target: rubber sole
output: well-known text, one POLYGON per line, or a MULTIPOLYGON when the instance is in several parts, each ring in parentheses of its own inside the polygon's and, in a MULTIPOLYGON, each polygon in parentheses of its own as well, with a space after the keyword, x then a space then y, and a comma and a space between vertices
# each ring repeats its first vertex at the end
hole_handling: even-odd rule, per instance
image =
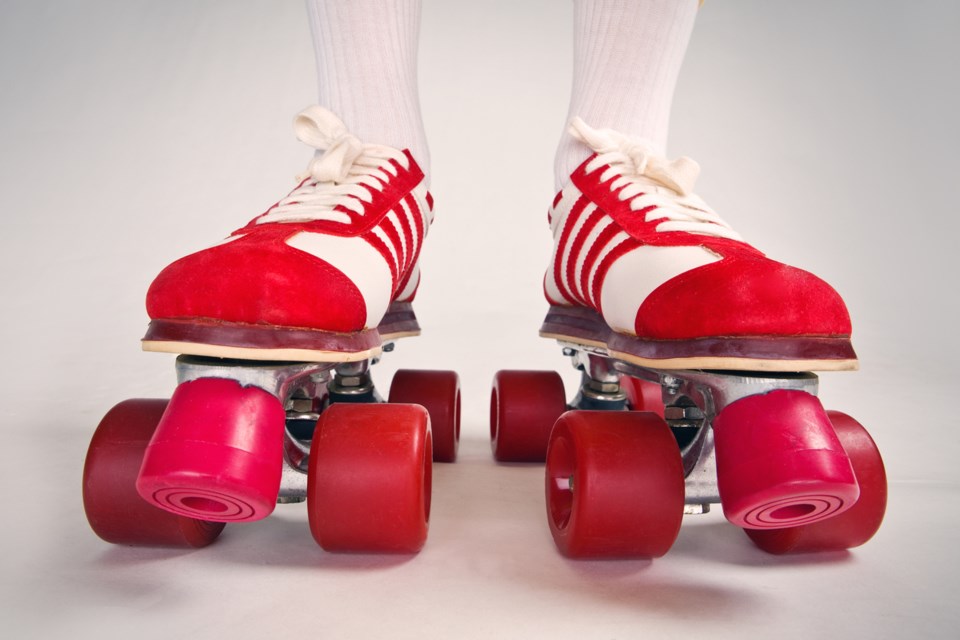
POLYGON ((378 327, 351 333, 340 333, 307 328, 298 328, 228 322, 204 318, 176 319, 152 319, 141 344, 144 351, 160 352, 210 357, 265 361, 346 362, 363 360, 380 355, 383 343, 403 337, 419 335, 420 329, 410 303, 393 303, 378 327))
POLYGON ((552 306, 548 312, 540 331, 542 337, 602 350, 613 357, 639 366, 656 369, 713 369, 774 372, 857 370, 858 361, 849 339, 845 337, 800 336, 794 337, 717 337, 687 340, 649 340, 612 331, 597 313, 589 309, 552 306))

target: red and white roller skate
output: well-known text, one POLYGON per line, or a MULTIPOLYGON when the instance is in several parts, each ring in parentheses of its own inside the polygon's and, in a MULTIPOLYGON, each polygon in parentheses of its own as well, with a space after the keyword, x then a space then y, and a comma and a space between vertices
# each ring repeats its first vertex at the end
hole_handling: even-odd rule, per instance
POLYGON ((411 305, 419 281, 418 254, 434 214, 422 172, 409 152, 358 141, 331 112, 313 106, 296 116, 297 137, 318 151, 298 186, 286 197, 219 244, 176 261, 161 272, 148 291, 147 307, 151 322, 142 344, 145 350, 177 353, 178 386, 170 401, 131 400, 116 406, 102 421, 90 446, 84 474, 84 502, 90 526, 104 539, 117 543, 203 546, 215 540, 224 522, 255 521, 271 513, 277 502, 307 501, 312 533, 327 550, 415 552, 424 544, 429 520, 432 459, 454 461, 459 433, 459 379, 450 371, 398 371, 386 405, 372 385, 368 367, 398 338, 420 333, 411 305))
POLYGON ((560 551, 574 557, 663 555, 676 538, 683 513, 705 512, 711 503, 721 503, 727 519, 744 528, 759 546, 774 553, 846 548, 864 543, 878 529, 885 509, 886 485, 881 456, 862 427, 846 415, 825 411, 817 398, 817 377, 809 371, 855 369, 858 363, 850 342, 851 324, 843 300, 829 285, 809 273, 771 260, 747 243, 691 190, 700 168, 688 157, 668 162, 643 142, 609 130, 596 130, 575 118, 569 131, 596 152, 576 170, 549 210, 556 247, 544 281, 550 307, 540 335, 558 340, 583 374, 582 388, 568 406, 560 378, 553 372, 499 371, 494 381, 491 415, 494 453, 498 460, 546 460, 546 493, 550 526, 560 551))

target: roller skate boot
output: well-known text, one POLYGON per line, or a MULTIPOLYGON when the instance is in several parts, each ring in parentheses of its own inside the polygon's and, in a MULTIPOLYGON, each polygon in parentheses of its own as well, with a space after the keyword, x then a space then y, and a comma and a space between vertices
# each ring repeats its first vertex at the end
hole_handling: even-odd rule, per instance
POLYGON ((411 304, 419 283, 419 251, 433 218, 432 199, 425 186, 424 176, 410 152, 358 141, 335 115, 317 106, 301 111, 293 123, 299 139, 318 151, 292 192, 224 241, 174 262, 160 273, 146 294, 150 324, 142 343, 145 350, 177 353, 178 386, 169 402, 135 400, 120 404, 103 419, 91 445, 84 474, 84 499, 88 518, 95 532, 110 543, 202 546, 211 543, 225 523, 258 520, 272 512, 276 503, 306 501, 312 533, 321 546, 332 551, 413 552, 424 544, 428 527, 432 460, 454 460, 459 430, 459 381, 455 372, 400 370, 385 404, 371 382, 369 367, 399 339, 420 333, 411 304))
POLYGON ((643 141, 609 130, 597 130, 575 117, 569 132, 595 152, 575 172, 554 200, 548 215, 556 246, 543 285, 550 307, 540 335, 558 341, 584 377, 580 390, 568 404, 560 377, 552 372, 500 371, 495 378, 491 408, 493 451, 498 460, 545 460, 548 517, 557 547, 570 557, 659 556, 666 552, 678 534, 683 513, 702 513, 715 503, 762 548, 776 552, 848 548, 865 542, 878 528, 884 512, 886 485, 882 462, 873 442, 859 424, 843 414, 825 411, 817 398, 817 377, 810 371, 855 369, 858 363, 850 341, 851 323, 843 300, 828 284, 808 272, 771 260, 741 237, 692 190, 700 167, 688 158, 665 160, 643 141))

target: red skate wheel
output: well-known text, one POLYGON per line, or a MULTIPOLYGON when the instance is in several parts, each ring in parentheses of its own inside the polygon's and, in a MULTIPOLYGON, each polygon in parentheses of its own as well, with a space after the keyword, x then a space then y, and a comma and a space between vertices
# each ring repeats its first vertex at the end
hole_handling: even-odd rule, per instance
POLYGON ((860 496, 854 506, 838 516, 804 526, 780 529, 746 530, 747 534, 758 547, 769 553, 778 554, 844 550, 859 546, 868 541, 879 528, 884 516, 887 497, 887 484, 883 461, 874 442, 862 425, 848 415, 835 411, 827 411, 828 415, 845 450, 851 461, 860 490, 860 496))
POLYGON ((725 515, 731 522, 744 528, 760 529, 799 526, 838 515, 853 506, 859 495, 859 489, 849 460, 824 409, 816 397, 797 390, 780 390, 741 399, 724 408, 714 421, 714 427, 718 488, 725 515))
POLYGON ((571 411, 561 416, 551 434, 546 467, 546 495, 548 520, 556 545, 562 554, 571 558, 658 557, 666 553, 678 536, 684 509, 684 473, 679 449, 668 426, 661 418, 647 412, 571 411))
POLYGON ((621 388, 627 396, 628 405, 631 410, 652 412, 663 418, 665 408, 663 400, 661 387, 658 383, 634 378, 625 374, 620 377, 621 388))
POLYGON ((224 524, 204 521, 173 514, 145 502, 136 491, 135 483, 146 447, 167 405, 167 401, 138 399, 121 402, 108 412, 99 425, 89 446, 83 473, 83 500, 85 512, 90 526, 99 537, 110 543, 126 545, 193 547, 204 547, 213 542, 223 529, 224 524))
POLYGON ((415 370, 398 370, 392 380, 389 396, 389 403, 418 404, 427 409, 430 419, 433 447, 433 460, 439 462, 454 462, 456 458, 460 434, 460 382, 457 373, 453 371, 415 370))
POLYGON ((432 445, 428 414, 422 406, 406 404, 334 404, 321 414, 312 442, 308 474, 308 513, 312 534, 321 547, 328 551, 414 553, 421 549, 427 537, 431 496, 432 445))
POLYGON ((279 491, 282 471, 285 412, 278 399, 258 387, 244 387, 232 379, 202 378, 178 385, 146 451, 136 487, 143 498, 164 509, 182 515, 220 522, 258 520, 273 512, 279 491))
POLYGON ((567 410, 565 393, 561 377, 554 371, 519 371, 503 370, 496 373, 493 382, 490 410, 491 443, 495 459, 504 462, 544 462, 546 451, 551 431, 558 417, 567 410))

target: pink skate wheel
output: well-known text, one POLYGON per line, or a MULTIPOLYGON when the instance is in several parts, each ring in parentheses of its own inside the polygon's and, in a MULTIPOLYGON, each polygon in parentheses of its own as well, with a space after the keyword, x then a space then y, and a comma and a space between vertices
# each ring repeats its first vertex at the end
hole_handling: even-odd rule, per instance
POLYGON ((334 404, 321 414, 312 443, 309 463, 307 505, 311 531, 318 544, 328 552, 415 553, 423 547, 427 536, 432 488, 432 447, 428 413, 422 406, 406 404, 334 404))
POLYGON ((144 501, 137 492, 135 484, 145 450, 167 405, 167 400, 141 400, 122 401, 108 412, 99 425, 89 446, 83 473, 83 500, 85 512, 90 526, 99 537, 110 543, 129 545, 188 547, 204 547, 213 542, 224 528, 224 524, 199 520, 170 513, 144 501))
POLYGON ((562 378, 554 371, 519 371, 503 370, 496 373, 493 382, 490 410, 491 443, 495 459, 502 462, 541 462, 545 460, 550 433, 558 417, 567 410, 562 378))
POLYGON ((811 524, 783 529, 746 529, 746 533, 758 547, 770 553, 779 554, 844 550, 862 545, 876 533, 883 520, 887 498, 887 484, 883 461, 874 442, 862 425, 848 415, 834 411, 827 411, 828 415, 845 450, 851 461, 860 490, 860 496, 854 506, 837 516, 811 524))
POLYGON ((546 464, 546 495, 548 520, 555 543, 562 554, 572 558, 649 558, 663 556, 675 541, 680 529, 684 505, 684 473, 679 449, 668 426, 661 418, 647 412, 571 411, 560 416, 551 434, 546 464))
POLYGON ((755 529, 792 527, 807 524, 835 516, 852 507, 860 493, 850 461, 818 399, 802 391, 779 390, 740 399, 723 409, 714 422, 718 486, 725 517, 738 526, 755 529))
POLYGON ((147 449, 136 485, 141 496, 150 502, 173 513, 220 522, 258 520, 270 514, 275 506, 281 480, 285 413, 278 399, 262 389, 242 386, 232 379, 202 378, 178 385, 147 449))
POLYGON ((652 412, 663 418, 665 408, 660 385, 650 381, 634 378, 625 374, 620 377, 621 388, 627 396, 628 405, 631 410, 652 412))
POLYGON ((433 460, 439 462, 455 462, 457 453, 460 433, 460 382, 457 373, 452 371, 416 370, 398 370, 392 380, 389 396, 389 403, 418 404, 424 407, 429 412, 433 445, 433 460))

